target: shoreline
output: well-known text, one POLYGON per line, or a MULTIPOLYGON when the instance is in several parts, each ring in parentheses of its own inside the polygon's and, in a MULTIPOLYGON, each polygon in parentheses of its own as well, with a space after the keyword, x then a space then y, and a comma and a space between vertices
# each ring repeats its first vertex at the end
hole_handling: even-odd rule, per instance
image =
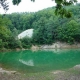
POLYGON ((0 79, 3 80, 42 80, 40 79, 45 80, 49 80, 47 79, 52 80, 80 80, 80 63, 79 65, 75 65, 75 66, 66 70, 54 70, 46 72, 42 72, 41 74, 41 72, 37 74, 38 73, 26 73, 28 74, 19 73, 15 71, 11 71, 5 70, 2 68, 0 68, 0 79))
POLYGON ((4 48, 0 49, 0 52, 7 52, 14 51, 18 51, 23 50, 21 51, 25 50, 29 50, 36 51, 42 49, 42 50, 49 49, 80 49, 80 43, 75 43, 70 45, 70 44, 63 42, 65 43, 61 42, 56 42, 51 45, 45 45, 47 44, 43 45, 32 45, 30 49, 21 48, 23 49, 19 48, 13 49, 8 49, 4 48))
POLYGON ((43 49, 41 50, 50 49, 79 49, 80 47, 80 43, 71 44, 71 45, 67 43, 57 42, 55 43, 54 43, 51 45, 32 45, 31 50, 36 50, 43 49))

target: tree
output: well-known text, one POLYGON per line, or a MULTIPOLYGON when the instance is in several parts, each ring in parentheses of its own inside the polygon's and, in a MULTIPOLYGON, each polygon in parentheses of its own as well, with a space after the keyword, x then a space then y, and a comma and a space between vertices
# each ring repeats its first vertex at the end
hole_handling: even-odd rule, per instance
POLYGON ((70 11, 66 9, 66 5, 67 6, 71 5, 77 2, 77 0, 55 0, 56 6, 55 14, 57 15, 58 14, 62 16, 63 17, 64 16, 68 18, 70 18, 72 15, 70 11))
POLYGON ((24 49, 25 48, 30 48, 32 45, 32 38, 25 37, 19 41, 21 41, 21 44, 24 49))
POLYGON ((0 42, 2 47, 7 47, 8 43, 8 40, 11 35, 10 29, 9 31, 6 27, 2 26, 0 26, 0 42))
MULTIPOLYGON (((73 4, 77 2, 77 0, 53 0, 51 1, 55 1, 56 5, 55 15, 56 14, 57 16, 57 14, 62 16, 63 17, 64 16, 68 18, 70 18, 72 15, 70 11, 65 8, 65 6, 68 6, 73 4)), ((17 5, 22 1, 20 0, 13 0, 13 4, 16 5, 17 5)), ((30 0, 34 2, 36 0, 30 0)))
POLYGON ((74 20, 72 20, 66 24, 63 25, 58 27, 57 30, 57 38, 58 40, 70 43, 74 43, 75 41, 79 41, 80 37, 77 36, 80 36, 80 31, 79 24, 74 20))
POLYGON ((7 1, 8 0, 0 0, 0 7, 1 5, 6 12, 9 8, 9 5, 7 1))
MULTIPOLYGON (((56 5, 55 15, 56 14, 57 16, 57 14, 62 16, 63 17, 64 16, 70 18, 71 16, 71 12, 66 9, 65 6, 68 6, 73 4, 77 2, 77 0, 53 0, 51 1, 55 1, 56 5)), ((3 9, 7 11, 9 9, 9 5, 6 1, 8 0, 0 0, 0 3, 3 8, 3 9)), ((13 5, 18 5, 21 1, 22 0, 12 0, 13 5)), ((36 0, 30 0, 34 2, 36 0)))

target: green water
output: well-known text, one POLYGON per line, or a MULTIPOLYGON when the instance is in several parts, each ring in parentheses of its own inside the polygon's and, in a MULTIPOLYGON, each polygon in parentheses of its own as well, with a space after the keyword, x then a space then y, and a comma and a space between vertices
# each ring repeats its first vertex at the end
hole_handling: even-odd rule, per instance
POLYGON ((10 70, 12 70, 25 73, 32 72, 30 73, 37 72, 46 71, 55 70, 59 70, 68 69, 74 67, 75 65, 79 65, 80 63, 80 50, 78 49, 72 50, 74 49, 70 50, 72 49, 68 50, 70 49, 66 50, 54 50, 50 51, 46 50, 48 51, 44 50, 34 51, 34 52, 29 50, 16 52, 15 51, 13 52, 6 52, 0 53, 0 67, 10 70))

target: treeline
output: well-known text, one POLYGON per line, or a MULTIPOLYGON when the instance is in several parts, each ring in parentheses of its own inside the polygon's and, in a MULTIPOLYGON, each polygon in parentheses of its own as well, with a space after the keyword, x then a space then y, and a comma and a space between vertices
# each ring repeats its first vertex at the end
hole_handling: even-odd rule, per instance
POLYGON ((54 13, 55 9, 54 7, 45 9, 34 13, 26 13, 28 12, 22 13, 17 13, 7 14, 4 16, 5 15, 0 15, 0 48, 13 48, 11 49, 18 48, 30 48, 32 44, 51 44, 57 41, 66 42, 70 44, 73 44, 75 42, 80 42, 80 22, 79 24, 80 20, 80 4, 75 5, 74 7, 74 5, 67 7, 65 7, 73 12, 72 17, 67 19, 67 18, 59 16, 58 14, 57 17, 54 13), (22 39, 21 40, 17 39, 17 35, 21 32, 27 29, 29 29, 32 28, 34 29, 33 37, 32 38, 28 38, 26 37, 22 39))

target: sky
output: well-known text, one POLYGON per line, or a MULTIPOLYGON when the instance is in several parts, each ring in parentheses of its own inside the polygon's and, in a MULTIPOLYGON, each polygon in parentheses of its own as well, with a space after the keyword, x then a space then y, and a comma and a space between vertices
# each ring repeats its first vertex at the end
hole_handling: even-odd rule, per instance
MULTIPOLYGON (((12 3, 12 0, 7 0, 8 3, 9 1, 9 10, 7 11, 8 15, 9 13, 20 12, 35 12, 46 8, 51 7, 56 5, 54 1, 50 0, 35 0, 35 2, 33 2, 30 0, 22 0, 22 1, 18 6, 14 6, 12 3)), ((5 14, 5 12, 1 7, 0 10, 0 14, 5 14)), ((80 0, 78 0, 79 1, 80 3, 80 0)))
MULTIPOLYGON (((9 10, 6 12, 8 13, 21 12, 35 12, 46 8, 51 7, 56 5, 54 1, 50 0, 35 0, 35 2, 33 2, 30 0, 22 0, 22 1, 18 6, 14 6, 12 3, 12 0, 7 0, 8 3, 9 1, 9 10)), ((3 9, 1 7, 0 9, 0 13, 3 14, 5 13, 3 9)))

